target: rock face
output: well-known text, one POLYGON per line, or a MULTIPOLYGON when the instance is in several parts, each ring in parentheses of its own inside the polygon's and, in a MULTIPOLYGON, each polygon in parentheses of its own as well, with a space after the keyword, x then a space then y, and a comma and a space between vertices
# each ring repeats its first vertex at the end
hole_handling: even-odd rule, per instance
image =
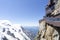
POLYGON ((60 40, 60 0, 49 0, 49 3, 46 8, 46 14, 43 19, 39 21, 39 26, 40 28, 37 36, 36 36, 35 40, 60 40))
POLYGON ((59 34, 57 30, 56 31, 57 27, 56 29, 52 26, 48 24, 47 25, 45 21, 41 21, 40 24, 40 29, 37 36, 36 40, 59 40, 59 34))

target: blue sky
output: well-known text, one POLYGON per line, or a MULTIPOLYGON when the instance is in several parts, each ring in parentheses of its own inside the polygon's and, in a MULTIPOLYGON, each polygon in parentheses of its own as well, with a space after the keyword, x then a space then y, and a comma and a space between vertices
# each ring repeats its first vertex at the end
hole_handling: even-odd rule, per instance
POLYGON ((7 20, 11 21, 11 22, 16 24, 20 24, 24 26, 29 26, 27 25, 32 26, 37 26, 38 25, 38 21, 43 18, 43 17, 45 14, 45 7, 48 1, 49 0, 0 0, 0 20, 7 20))

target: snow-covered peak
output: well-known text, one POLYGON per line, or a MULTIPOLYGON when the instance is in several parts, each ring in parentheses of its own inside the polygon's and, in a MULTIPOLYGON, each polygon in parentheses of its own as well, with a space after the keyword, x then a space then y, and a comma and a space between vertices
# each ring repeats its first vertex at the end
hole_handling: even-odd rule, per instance
POLYGON ((12 23, 10 21, 6 20, 0 20, 0 24, 10 24, 11 26, 12 23))
POLYGON ((6 20, 0 20, 0 40, 30 40, 30 39, 23 31, 22 26, 21 26, 18 24, 12 24, 10 21, 6 20))
POLYGON ((12 25, 12 23, 10 21, 6 20, 0 20, 0 27, 8 27, 12 25))

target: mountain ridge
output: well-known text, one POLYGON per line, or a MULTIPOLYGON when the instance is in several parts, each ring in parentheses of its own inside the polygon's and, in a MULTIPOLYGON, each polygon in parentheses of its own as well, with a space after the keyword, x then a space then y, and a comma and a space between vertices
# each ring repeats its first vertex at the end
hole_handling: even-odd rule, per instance
POLYGON ((10 21, 6 20, 0 20, 0 40, 31 40, 23 31, 23 30, 20 25, 16 24, 12 24, 10 21))

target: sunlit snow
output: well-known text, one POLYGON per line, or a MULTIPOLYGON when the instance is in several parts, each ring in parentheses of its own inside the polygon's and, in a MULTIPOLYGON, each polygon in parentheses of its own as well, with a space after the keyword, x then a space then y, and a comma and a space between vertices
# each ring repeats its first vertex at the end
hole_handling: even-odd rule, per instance
POLYGON ((23 32, 23 28, 22 30, 21 25, 17 24, 12 24, 10 21, 6 20, 0 20, 0 40, 32 40, 23 32))

